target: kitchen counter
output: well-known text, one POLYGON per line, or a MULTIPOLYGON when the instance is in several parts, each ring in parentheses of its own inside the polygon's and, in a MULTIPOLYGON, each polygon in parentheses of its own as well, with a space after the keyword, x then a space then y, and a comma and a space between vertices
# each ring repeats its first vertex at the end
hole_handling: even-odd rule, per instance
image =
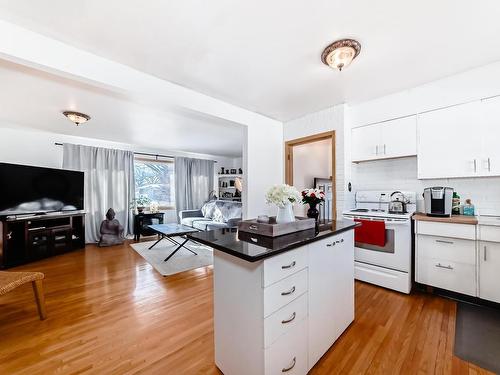
POLYGON ((438 217, 428 216, 423 213, 416 213, 412 218, 417 221, 428 221, 435 222, 450 223, 461 224, 478 225, 478 219, 476 216, 454 215, 450 217, 438 217))
POLYGON ((220 229, 209 231, 193 233, 187 235, 188 238, 234 256, 250 262, 254 262, 260 260, 303 246, 310 243, 324 239, 355 228, 358 224, 351 221, 333 221, 331 228, 321 231, 316 234, 314 229, 305 230, 277 237, 268 237, 246 232, 239 232, 236 228, 220 229))

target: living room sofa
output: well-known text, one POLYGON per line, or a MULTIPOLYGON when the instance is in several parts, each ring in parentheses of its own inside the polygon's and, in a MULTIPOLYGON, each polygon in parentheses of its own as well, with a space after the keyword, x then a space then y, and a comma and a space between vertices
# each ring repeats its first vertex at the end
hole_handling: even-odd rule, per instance
POLYGON ((235 227, 242 218, 242 203, 240 202, 217 200, 213 200, 204 204, 200 209, 194 210, 183 210, 179 211, 179 215, 180 223, 194 228, 200 230, 205 231, 223 228, 235 227))

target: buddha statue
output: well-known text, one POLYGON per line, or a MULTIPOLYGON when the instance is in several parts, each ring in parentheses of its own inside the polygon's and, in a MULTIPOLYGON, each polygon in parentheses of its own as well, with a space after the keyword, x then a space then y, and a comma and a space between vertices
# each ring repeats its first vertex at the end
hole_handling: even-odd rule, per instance
POLYGON ((124 228, 116 218, 115 220, 115 212, 111 207, 106 214, 106 219, 101 223, 100 230, 101 235, 100 240, 98 244, 100 247, 118 245, 123 244, 124 240, 123 234, 124 228))

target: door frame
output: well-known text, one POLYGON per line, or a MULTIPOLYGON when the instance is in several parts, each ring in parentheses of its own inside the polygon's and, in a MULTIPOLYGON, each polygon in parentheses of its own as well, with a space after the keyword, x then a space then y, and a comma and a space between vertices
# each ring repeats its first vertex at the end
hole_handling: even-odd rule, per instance
POLYGON ((332 217, 335 221, 337 217, 336 184, 336 134, 335 130, 330 131, 308 136, 290 140, 285 142, 285 183, 293 186, 293 147, 323 140, 331 139, 332 149, 332 168, 330 178, 332 182, 332 217))

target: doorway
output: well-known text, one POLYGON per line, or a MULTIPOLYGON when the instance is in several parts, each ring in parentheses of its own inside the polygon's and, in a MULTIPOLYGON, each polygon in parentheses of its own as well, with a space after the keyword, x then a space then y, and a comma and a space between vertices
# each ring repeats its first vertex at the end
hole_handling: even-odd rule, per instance
MULTIPOLYGON (((320 217, 327 221, 336 220, 336 194, 335 151, 336 146, 335 139, 335 131, 331 131, 322 133, 292 140, 285 142, 285 182, 290 185, 294 186, 300 191, 306 188, 312 188, 316 187, 322 189, 326 195, 326 202, 320 209, 320 217)), ((305 216, 307 210, 306 206, 299 208, 298 216, 305 216)))

